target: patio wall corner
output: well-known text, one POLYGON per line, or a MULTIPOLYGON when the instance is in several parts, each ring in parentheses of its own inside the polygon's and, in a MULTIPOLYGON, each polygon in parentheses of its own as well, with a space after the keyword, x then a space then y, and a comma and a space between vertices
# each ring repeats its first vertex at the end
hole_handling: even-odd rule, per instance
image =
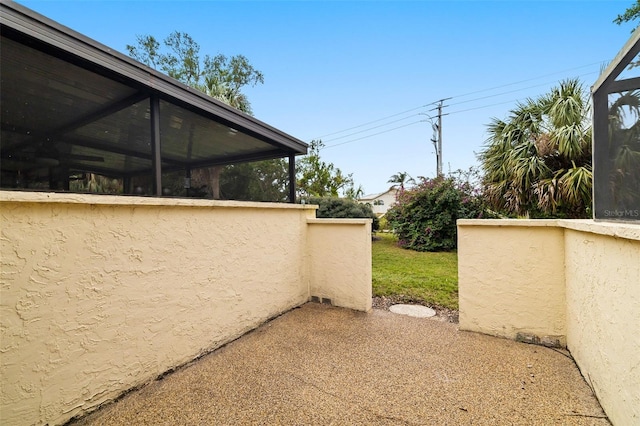
POLYGON ((554 338, 569 349, 584 378, 590 385, 612 423, 616 425, 638 424, 640 420, 640 370, 639 366, 640 336, 637 329, 640 322, 640 224, 596 222, 592 220, 520 220, 458 220, 458 236, 460 329, 548 345, 554 343, 554 338))
POLYGON ((240 336, 279 314, 308 302, 312 291, 337 306, 367 311, 371 308, 371 221, 366 219, 340 220, 315 220, 315 206, 287 204, 9 191, 0 191, 0 352, 0 382, 0 424, 62 424, 97 407, 240 336))
POLYGON ((566 334, 563 239, 563 232, 555 226, 555 221, 458 220, 458 238, 460 329, 525 341, 540 342, 554 346, 566 346, 566 334))
POLYGON ((372 309, 371 231, 372 219, 308 219, 307 223, 308 227, 308 255, 310 272, 309 292, 311 299, 342 307, 367 312, 372 309))
POLYGON ((567 312, 567 347, 614 425, 640 424, 640 307, 640 225, 613 223, 587 223, 564 221, 565 237, 567 312))

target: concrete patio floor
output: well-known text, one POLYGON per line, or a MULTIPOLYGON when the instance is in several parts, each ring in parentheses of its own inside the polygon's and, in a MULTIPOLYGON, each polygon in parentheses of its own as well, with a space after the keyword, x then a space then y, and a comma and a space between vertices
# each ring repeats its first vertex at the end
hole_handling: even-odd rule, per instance
POLYGON ((72 424, 79 425, 488 425, 610 425, 604 413, 572 359, 561 351, 458 330, 456 324, 445 323, 435 318, 415 318, 376 309, 370 314, 310 303, 279 317, 208 355, 133 392, 72 424))

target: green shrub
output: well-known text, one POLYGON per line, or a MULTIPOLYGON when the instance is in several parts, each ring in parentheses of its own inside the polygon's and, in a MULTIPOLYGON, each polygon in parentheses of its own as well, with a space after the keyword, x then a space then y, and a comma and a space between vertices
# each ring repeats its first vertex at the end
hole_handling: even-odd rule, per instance
POLYGON ((319 208, 316 212, 316 218, 373 218, 372 230, 377 230, 379 222, 377 217, 373 212, 371 206, 358 203, 350 199, 346 199, 334 197, 312 197, 307 200, 307 204, 314 204, 319 205, 319 208))
POLYGON ((379 221, 378 230, 383 231, 387 231, 390 229, 388 220, 386 216, 383 216, 379 218, 379 221))
POLYGON ((457 235, 456 220, 462 218, 478 218, 487 217, 487 210, 483 199, 480 193, 468 179, 461 179, 462 173, 457 175, 443 176, 432 179, 425 178, 415 187, 401 191, 398 195, 397 203, 387 212, 386 216, 394 232, 398 237, 398 244, 402 247, 418 251, 443 251, 455 249, 457 245, 457 235))

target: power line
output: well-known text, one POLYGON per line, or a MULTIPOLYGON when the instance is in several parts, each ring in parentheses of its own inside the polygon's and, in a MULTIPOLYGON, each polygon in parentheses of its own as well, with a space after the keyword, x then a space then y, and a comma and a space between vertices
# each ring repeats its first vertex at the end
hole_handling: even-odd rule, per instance
MULTIPOLYGON (((490 107, 509 103, 518 102, 523 100, 523 98, 519 98, 506 101, 484 105, 479 106, 450 112, 449 114, 456 114, 469 111, 486 108, 490 107)), ((497 95, 492 95, 471 100, 467 101, 459 102, 451 105, 454 106, 474 101, 511 93, 516 92, 521 90, 514 90, 514 91, 503 92, 497 95)), ((522 90, 543 86, 554 83, 555 82, 550 82, 542 84, 533 86, 521 89, 522 90)), ((595 72, 580 74, 578 77, 588 75, 596 73, 595 72)))
POLYGON ((329 139, 323 142, 328 142, 349 137, 358 134, 366 132, 395 123, 396 123, 416 116, 420 114, 413 114, 408 116, 407 116, 397 120, 392 121, 387 123, 372 127, 362 130, 345 135, 334 138, 329 139))
MULTIPOLYGON (((420 120, 408 124, 372 134, 348 141, 344 142, 323 147, 323 149, 329 148, 342 145, 347 144, 385 133, 412 125, 420 122, 424 122, 426 120, 420 120)), ((441 115, 443 116, 448 115, 452 115, 470 111, 511 103, 517 102, 522 100, 522 98, 517 99, 512 99, 508 101, 499 102, 461 110, 454 111, 441 115)), ((409 117, 412 117, 420 114, 415 114, 409 117)), ((383 127, 383 125, 377 127, 383 127)))
POLYGON ((320 136, 314 139, 320 139, 324 137, 330 136, 341 133, 361 127, 378 122, 404 114, 427 106, 431 104, 428 104, 417 107, 398 113, 388 116, 355 126, 345 129, 331 133, 320 136))
POLYGON ((451 115, 469 111, 475 110, 492 107, 493 106, 501 105, 509 103, 517 102, 522 100, 522 98, 518 99, 515 99, 507 101, 496 103, 466 109, 462 110, 454 111, 447 114, 451 115))
MULTIPOLYGON (((591 66, 608 62, 609 61, 599 61, 592 63, 583 65, 576 67, 555 72, 528 79, 518 81, 480 90, 465 93, 448 98, 452 99, 464 97, 479 93, 486 92, 527 82, 554 75, 556 75, 579 69, 585 68, 591 66)), ((438 100, 391 115, 387 116, 361 124, 320 136, 313 139, 321 139, 324 137, 335 135, 382 121, 438 103, 439 101, 438 100)), ((457 105, 498 96, 519 91, 542 86, 553 83, 553 82, 531 86, 497 94, 482 97, 471 100, 455 102, 450 105, 457 105)), ((468 109, 460 112, 483 108, 488 106, 468 109)), ((582 76, 596 73, 592 72, 579 75, 582 76)), ((373 128, 383 127, 385 125, 380 125, 373 128)), ((340 139, 335 137, 333 140, 340 139)), ((499 104, 492 104, 492 106, 499 104)))
POLYGON ((348 141, 343 142, 336 144, 325 146, 324 145, 323 149, 326 149, 354 142, 374 136, 381 134, 387 133, 391 131, 410 126, 411 125, 416 124, 422 122, 424 122, 424 120, 419 120, 414 122, 383 131, 372 134, 348 141))
POLYGON ((519 84, 540 79, 541 78, 549 77, 549 76, 561 74, 566 72, 584 68, 595 65, 610 62, 605 60, 576 67, 536 77, 515 82, 480 90, 466 93, 460 95, 452 96, 452 98, 456 98, 463 97, 475 94, 489 91, 519 84))
MULTIPOLYGON (((472 99, 464 101, 456 102, 449 105, 454 106, 462 104, 486 99, 516 92, 533 88, 540 87, 555 83, 557 81, 553 81, 547 82, 535 85, 525 87, 495 94, 472 99)), ((588 75, 596 73, 595 71, 591 72, 578 75, 578 77, 582 77, 588 75)))
MULTIPOLYGON (((496 103, 488 104, 456 111, 452 111, 441 116, 452 115, 475 110, 522 101, 522 97, 517 99, 513 99, 496 103)), ((333 147, 357 141, 398 129, 420 122, 424 122, 426 120, 422 120, 414 122, 384 131, 365 136, 350 141, 323 147, 326 148, 333 147)), ((527 87, 530 88, 537 87, 553 83, 553 82, 540 85, 527 87)), ((466 101, 453 104, 451 105, 453 106, 469 102, 471 101, 466 101)), ((504 92, 504 94, 515 92, 520 90, 516 90, 514 91, 504 92)), ((494 96, 487 96, 476 100, 489 98, 494 96)), ((374 128, 383 127, 387 124, 384 125, 377 126, 374 128)), ((406 118, 408 118, 421 114, 415 114, 406 118)), ((395 122, 402 121, 403 119, 393 121, 395 122)), ((361 133, 368 130, 364 130, 356 133, 361 133)), ((334 140, 341 139, 341 137, 333 139, 334 140)), ((593 74, 591 73, 586 73, 584 75, 593 74)), ((449 105, 443 105, 443 107, 447 107, 449 105)), ((527 88, 521 89, 526 90, 527 88)), ((388 124, 394 123, 392 122, 388 124)))

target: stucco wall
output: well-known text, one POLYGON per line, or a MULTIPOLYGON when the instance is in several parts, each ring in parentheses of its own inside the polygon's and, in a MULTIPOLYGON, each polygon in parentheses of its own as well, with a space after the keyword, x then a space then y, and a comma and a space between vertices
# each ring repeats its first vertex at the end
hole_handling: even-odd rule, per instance
POLYGON ((622 238, 586 231, 568 230, 565 235, 567 273, 566 277, 567 305, 567 345, 586 379, 591 385, 614 425, 640 425, 640 234, 638 240, 622 238))
MULTIPOLYGON (((1 354, 1 392, 0 419, 2 424, 59 424, 116 396, 237 337, 266 320, 310 299, 312 265, 322 248, 309 250, 309 228, 314 228, 312 240, 322 241, 322 227, 306 223, 315 220, 315 207, 276 204, 13 192, 0 191, 1 261, 0 292, 1 354)), ((370 251, 370 235, 364 224, 343 225, 344 230, 364 246, 353 251, 370 251)), ((324 266, 338 268, 336 275, 345 271, 338 261, 324 266)), ((351 264, 350 252, 343 252, 343 263, 351 264)), ((355 263, 363 269, 360 252, 355 263)), ((352 304, 366 308, 361 300, 352 304)), ((369 266, 367 287, 371 287, 369 266)))
POLYGON ((605 411, 614 425, 640 424, 640 314, 640 225, 603 223, 590 221, 486 220, 459 220, 458 224, 459 240, 459 272, 460 328, 511 338, 515 338, 514 331, 520 329, 541 337, 562 330, 566 344, 585 378, 592 386, 605 411), (500 313, 485 312, 493 307, 499 307, 500 313), (555 327, 563 317, 565 327, 555 327), (539 283, 549 284, 542 288, 539 283), (522 328, 524 317, 526 326, 522 328))
POLYGON ((458 236, 460 329, 468 330, 514 339, 519 335, 533 335, 548 342, 558 341, 561 345, 565 345, 565 290, 563 285, 564 265, 564 243, 562 229, 557 228, 554 221, 541 221, 528 225, 522 221, 491 221, 484 226, 466 225, 467 222, 459 221, 458 236))
POLYGON ((317 219, 309 221, 309 235, 310 295, 322 299, 329 299, 333 305, 364 311, 370 311, 372 306, 371 247, 371 219, 317 219))

